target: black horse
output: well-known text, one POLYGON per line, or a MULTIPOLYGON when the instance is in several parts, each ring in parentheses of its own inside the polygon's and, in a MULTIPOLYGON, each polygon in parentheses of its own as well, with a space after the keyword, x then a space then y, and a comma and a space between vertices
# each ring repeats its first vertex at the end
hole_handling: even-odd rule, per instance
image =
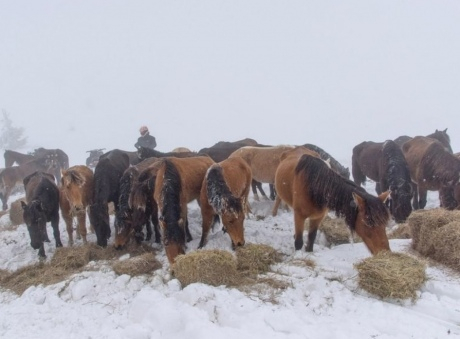
POLYGON ((390 210, 396 222, 404 222, 410 214, 412 210, 411 204, 412 194, 412 185, 409 168, 407 162, 401 149, 394 141, 390 140, 383 143, 369 142, 362 142, 353 148, 352 163, 352 170, 354 181, 357 185, 363 185, 367 177, 376 182, 376 193, 380 194, 385 191, 390 190, 390 210))
POLYGON ((47 234, 46 227, 46 222, 51 222, 54 238, 56 243, 56 247, 62 247, 62 243, 60 239, 59 222, 59 190, 56 184, 53 175, 42 172, 35 172, 24 178, 23 181, 26 193, 26 199, 27 203, 21 202, 23 210, 23 219, 27 226, 31 241, 32 248, 39 250, 38 255, 42 258, 46 257, 43 243, 50 241, 47 234))
POLYGON ((108 203, 113 202, 115 207, 115 211, 118 211, 120 188, 120 180, 124 172, 129 166, 129 156, 123 151, 116 149, 101 155, 94 171, 94 182, 93 203, 90 207, 90 220, 95 230, 97 239, 97 244, 103 247, 107 247, 107 239, 110 238, 111 233, 108 209, 108 203))

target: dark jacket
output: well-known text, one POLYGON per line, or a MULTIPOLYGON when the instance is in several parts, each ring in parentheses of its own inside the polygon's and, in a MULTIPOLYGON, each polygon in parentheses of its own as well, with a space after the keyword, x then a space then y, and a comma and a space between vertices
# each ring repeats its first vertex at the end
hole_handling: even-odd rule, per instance
POLYGON ((145 135, 139 137, 137 142, 136 142, 134 146, 137 148, 144 147, 148 148, 153 149, 156 147, 156 139, 147 132, 145 135))

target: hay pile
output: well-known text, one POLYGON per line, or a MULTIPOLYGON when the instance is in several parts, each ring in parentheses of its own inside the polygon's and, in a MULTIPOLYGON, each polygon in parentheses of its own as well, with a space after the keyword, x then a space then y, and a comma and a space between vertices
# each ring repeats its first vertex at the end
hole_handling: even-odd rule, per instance
POLYGON ((358 271, 358 283, 359 287, 381 298, 389 298, 404 299, 411 298, 414 302, 416 298, 416 292, 426 280, 425 264, 405 254, 383 251, 373 257, 367 258, 356 264, 355 267, 358 271))
MULTIPOLYGON (((318 229, 322 231, 325 236, 326 240, 330 246, 344 244, 349 243, 352 236, 350 230, 348 226, 342 218, 332 218, 328 215, 326 215, 318 229)), ((354 240, 356 242, 362 241, 356 234, 354 240)))
POLYGON ((155 256, 151 253, 144 253, 144 254, 121 261, 117 261, 113 263, 112 267, 115 272, 120 275, 125 274, 132 276, 136 276, 150 273, 162 267, 161 263, 156 260, 155 256))
POLYGON ((24 223, 23 216, 23 210, 21 205, 21 201, 27 202, 26 201, 25 197, 22 197, 11 203, 10 208, 9 217, 10 215, 10 220, 13 226, 16 226, 24 223))
POLYGON ((415 211, 409 216, 408 221, 412 235, 412 247, 423 255, 434 259, 457 270, 460 270, 459 250, 460 248, 460 210, 449 211, 441 208, 436 209, 421 211, 415 211))
POLYGON ((237 248, 236 252, 237 260, 237 269, 249 275, 255 275, 268 272, 271 264, 281 261, 281 254, 270 246, 262 244, 246 244, 245 246, 237 248))

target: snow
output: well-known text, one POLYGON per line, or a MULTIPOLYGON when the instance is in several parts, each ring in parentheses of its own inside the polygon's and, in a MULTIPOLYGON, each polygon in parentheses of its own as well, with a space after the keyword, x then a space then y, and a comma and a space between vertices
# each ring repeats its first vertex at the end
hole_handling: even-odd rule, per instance
MULTIPOLYGON (((323 237, 319 236, 313 254, 294 250, 292 212, 281 210, 275 218, 270 215, 272 201, 254 201, 250 194, 250 201, 254 213, 245 223, 246 242, 268 244, 285 254, 283 262, 272 266, 271 276, 288 283, 289 287, 283 290, 242 291, 224 286, 214 287, 198 283, 183 288, 178 280, 171 276, 164 250, 160 246, 156 257, 164 266, 151 274, 137 277, 118 275, 107 264, 90 262, 87 270, 55 285, 30 287, 20 296, 5 290, 0 291, 0 338, 121 338, 139 339, 156 338, 252 338, 449 338, 460 336, 460 275, 438 265, 430 264, 427 269, 429 279, 419 292, 419 298, 415 303, 409 300, 381 300, 358 288, 353 264, 370 255, 364 244, 358 243, 328 247, 323 237), (313 260, 316 265, 313 269, 296 263, 307 258, 313 260), (253 215, 265 215, 262 221, 253 215)), ((0 268, 14 270, 37 261, 37 252, 30 247, 26 225, 21 225, 15 230, 7 229, 8 216, 0 218, 0 268)), ((189 204, 190 227, 194 239, 188 245, 187 252, 196 251, 201 234, 201 216, 197 202, 189 204)), ((216 226, 208 238, 207 249, 216 248, 231 250, 230 238, 216 226)), ((389 240, 392 251, 410 253, 411 240, 389 240)), ((429 208, 438 206, 437 194, 430 192, 429 208)), ((53 241, 45 246, 49 261, 55 250, 53 241)), ((68 244, 63 219, 60 226, 63 243, 68 244)), ((371 193, 374 186, 369 182, 366 187, 371 193)), ((89 241, 96 242, 95 235, 89 234, 89 241)))

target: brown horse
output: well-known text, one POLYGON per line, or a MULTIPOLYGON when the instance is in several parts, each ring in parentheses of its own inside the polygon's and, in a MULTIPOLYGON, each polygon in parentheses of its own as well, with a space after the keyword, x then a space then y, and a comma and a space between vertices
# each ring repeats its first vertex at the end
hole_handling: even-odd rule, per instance
POLYGON ((42 158, 37 158, 22 164, 18 166, 14 166, 6 168, 0 173, 0 197, 2 201, 2 206, 3 210, 7 210, 8 206, 7 202, 12 191, 16 184, 21 184, 24 178, 29 175, 37 171, 47 172, 54 175, 54 171, 56 167, 55 159, 46 157, 40 157, 42 158))
MULTIPOLYGON (((450 137, 447 133, 447 127, 444 131, 440 131, 436 129, 435 132, 428 135, 426 135, 426 137, 435 139, 439 141, 448 151, 448 152, 453 153, 450 143, 450 137)), ((406 135, 399 137, 393 140, 401 147, 406 142, 412 139, 412 138, 406 135)))
MULTIPOLYGON (((293 149, 283 152, 280 157, 280 163, 279 167, 283 168, 288 164, 292 164, 297 163, 302 155, 306 154, 317 157, 317 158, 321 158, 317 152, 310 149, 305 146, 298 146, 293 149)), ((272 216, 276 216, 281 202, 282 201, 281 196, 277 195, 272 211, 272 216)), ((275 174, 275 180, 276 178, 276 172, 275 174)), ((278 172, 278 167, 277 169, 278 172)))
MULTIPOLYGON (((422 209, 426 206, 428 190, 444 192, 449 191, 454 192, 459 184, 460 174, 460 159, 456 157, 446 149, 444 145, 435 139, 421 136, 417 136, 403 144, 402 149, 409 167, 412 181, 415 185, 414 189, 413 206, 414 209, 422 209)), ((445 194, 441 199, 443 207, 451 209, 455 208, 458 204, 453 194, 445 194)))
POLYGON ((392 139, 385 142, 363 142, 357 145, 353 148, 352 159, 352 170, 354 182, 358 185, 363 185, 367 177, 376 182, 376 193, 380 194, 384 191, 390 190, 390 210, 396 222, 400 223, 405 221, 412 211, 411 201, 413 193, 412 190, 412 184, 408 164, 400 147, 392 139))
POLYGON ((60 199, 60 207, 62 216, 65 222, 69 240, 69 246, 74 245, 73 234, 73 218, 76 217, 78 223, 77 228, 77 237, 81 236, 84 244, 87 243, 86 213, 87 209, 92 203, 94 184, 93 171, 86 166, 81 165, 77 165, 61 172, 60 199))
POLYGON ((184 152, 190 152, 188 153, 192 152, 189 148, 183 147, 176 147, 178 148, 174 148, 171 152, 177 153, 184 152))
POLYGON ((24 178, 23 182, 26 193, 26 203, 21 201, 23 212, 23 219, 27 226, 31 241, 32 248, 39 250, 38 254, 40 258, 46 258, 43 242, 50 242, 46 230, 46 223, 50 222, 53 229, 53 233, 57 247, 62 247, 62 243, 60 239, 59 222, 59 190, 55 182, 54 176, 50 174, 42 172, 34 172, 24 178))
POLYGON ((200 198, 201 187, 207 170, 214 162, 211 158, 199 156, 200 157, 178 158, 163 158, 157 173, 155 184, 154 198, 158 205, 158 209, 160 213, 160 225, 163 231, 163 242, 168 259, 171 265, 177 256, 185 253, 185 242, 191 240, 191 236, 188 229, 187 210, 187 205, 190 201, 200 198))
POLYGON ((312 251, 318 227, 330 208, 339 217, 344 217, 347 225, 361 237, 373 255, 382 250, 389 250, 389 243, 386 235, 385 228, 389 220, 389 213, 384 203, 390 192, 385 192, 378 198, 370 195, 351 181, 342 177, 332 170, 319 158, 306 154, 301 156, 299 160, 288 158, 282 161, 276 173, 275 187, 280 198, 293 208, 294 212, 295 234, 295 249, 300 250, 303 245, 303 234, 305 221, 308 217, 310 221, 306 251, 312 251))
MULTIPOLYGON (((150 222, 151 213, 147 213, 152 210, 153 190, 148 191, 149 186, 153 188, 152 181, 140 183, 139 180, 140 173, 151 168, 154 164, 158 162, 158 158, 149 158, 142 161, 138 164, 127 168, 120 180, 119 210, 116 213, 115 224, 116 222, 116 232, 114 244, 116 249, 121 249, 126 245, 129 240, 130 236, 133 233, 138 244, 145 238, 142 232, 142 227, 146 225, 147 236, 145 240, 150 241, 152 234, 152 230, 150 222), (138 204, 141 194, 143 198, 143 202, 138 204), (130 201, 133 199, 134 194, 134 201, 130 201)), ((158 220, 157 215, 152 221, 155 227, 155 234, 159 241, 158 220)))
POLYGON ((18 152, 10 150, 5 150, 4 154, 5 164, 5 168, 11 167, 15 164, 20 165, 25 163, 31 160, 35 159, 34 155, 29 154, 25 154, 18 152))
POLYGON ((199 248, 204 248, 210 228, 214 225, 215 217, 219 216, 222 221, 223 228, 230 236, 233 250, 237 246, 243 246, 245 242, 244 237, 244 221, 247 208, 247 201, 252 179, 251 170, 247 164, 242 158, 234 157, 222 161, 211 166, 207 172, 201 189, 200 200, 200 204, 202 216, 202 235, 199 248))

